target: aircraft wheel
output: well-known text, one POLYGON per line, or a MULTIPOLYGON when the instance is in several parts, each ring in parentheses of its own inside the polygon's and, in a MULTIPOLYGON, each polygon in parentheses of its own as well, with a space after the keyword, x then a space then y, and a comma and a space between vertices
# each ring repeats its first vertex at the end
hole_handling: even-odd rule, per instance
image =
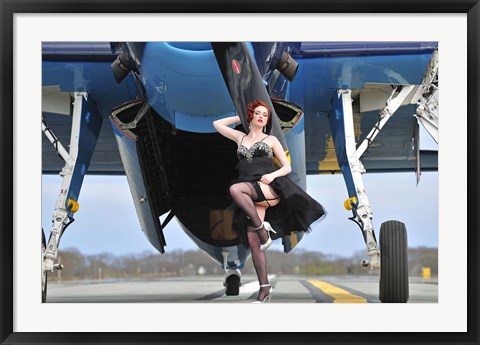
MULTIPOLYGON (((48 280, 47 271, 44 271, 43 273, 43 267, 42 269, 42 303, 45 303, 47 298, 47 285, 48 280)), ((42 267, 43 265, 43 259, 45 254, 46 248, 46 241, 44 232, 42 227, 42 267)))
POLYGON ((379 297, 382 303, 406 303, 409 298, 408 264, 407 241, 407 233, 405 224, 398 221, 387 221, 381 225, 380 232, 380 292, 379 297))
POLYGON ((235 296, 239 295, 240 282, 240 278, 237 274, 232 274, 226 278, 225 285, 225 294, 228 296, 235 296))

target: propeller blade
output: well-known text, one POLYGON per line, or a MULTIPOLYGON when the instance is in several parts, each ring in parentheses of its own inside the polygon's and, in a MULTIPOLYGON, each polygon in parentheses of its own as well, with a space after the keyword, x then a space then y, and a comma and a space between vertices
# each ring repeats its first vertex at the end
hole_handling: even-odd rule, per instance
POLYGON ((248 124, 246 118, 247 108, 247 104, 259 98, 270 107, 272 113, 270 134, 275 136, 281 142, 284 151, 288 153, 288 148, 280 124, 279 119, 276 113, 265 85, 257 66, 249 51, 249 49, 244 42, 211 42, 213 50, 219 66, 235 107, 245 130, 248 134, 248 124))
MULTIPOLYGON (((275 136, 281 143, 289 161, 290 157, 284 134, 281 128, 279 119, 276 113, 265 85, 257 66, 249 51, 249 49, 244 42, 212 42, 213 50, 219 66, 235 107, 247 134, 249 130, 246 116, 247 112, 247 104, 259 98, 270 107, 272 113, 270 134, 275 136)), ((299 242, 303 236, 303 232, 299 232, 283 238, 284 251, 287 253, 293 249, 299 242)))

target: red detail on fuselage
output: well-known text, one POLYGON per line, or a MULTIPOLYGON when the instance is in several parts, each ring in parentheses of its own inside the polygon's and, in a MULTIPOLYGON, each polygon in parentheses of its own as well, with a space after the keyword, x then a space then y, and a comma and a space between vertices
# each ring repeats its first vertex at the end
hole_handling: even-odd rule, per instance
POLYGON ((235 59, 233 59, 231 64, 233 69, 236 74, 240 74, 241 70, 240 63, 235 59))

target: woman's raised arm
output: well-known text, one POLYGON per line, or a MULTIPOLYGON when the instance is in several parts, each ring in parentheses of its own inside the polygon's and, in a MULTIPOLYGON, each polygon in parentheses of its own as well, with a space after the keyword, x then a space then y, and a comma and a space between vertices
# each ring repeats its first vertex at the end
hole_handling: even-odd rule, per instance
POLYGON ((213 125, 216 130, 222 135, 238 143, 240 138, 246 134, 242 132, 234 129, 230 127, 229 126, 233 124, 240 123, 241 121, 239 117, 240 116, 231 116, 233 117, 228 117, 213 121, 213 125))

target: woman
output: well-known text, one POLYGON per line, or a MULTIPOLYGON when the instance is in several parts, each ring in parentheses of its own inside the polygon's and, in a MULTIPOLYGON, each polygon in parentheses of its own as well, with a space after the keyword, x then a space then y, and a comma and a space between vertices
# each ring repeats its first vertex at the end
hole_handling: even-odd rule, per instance
MULTIPOLYGON (((273 289, 268 280, 267 271, 267 265, 265 252, 272 243, 271 237, 277 238, 289 234, 293 231, 308 231, 311 224, 326 214, 324 208, 287 177, 291 170, 289 162, 281 144, 276 137, 269 135, 271 116, 271 111, 267 104, 260 100, 256 100, 247 105, 247 121, 249 125, 248 135, 229 126, 240 122, 239 116, 224 118, 213 122, 215 129, 224 136, 236 142, 238 146, 237 153, 239 160, 238 169, 239 173, 238 178, 230 187, 230 193, 236 204, 247 217, 246 232, 249 245, 251 249, 253 263, 260 285, 260 289, 256 303, 262 303, 270 299, 273 289), (280 164, 280 168, 275 167, 273 162, 274 155, 280 164)), ((238 219, 239 211, 234 218, 238 219)), ((240 222, 236 222, 237 227, 240 222)))

